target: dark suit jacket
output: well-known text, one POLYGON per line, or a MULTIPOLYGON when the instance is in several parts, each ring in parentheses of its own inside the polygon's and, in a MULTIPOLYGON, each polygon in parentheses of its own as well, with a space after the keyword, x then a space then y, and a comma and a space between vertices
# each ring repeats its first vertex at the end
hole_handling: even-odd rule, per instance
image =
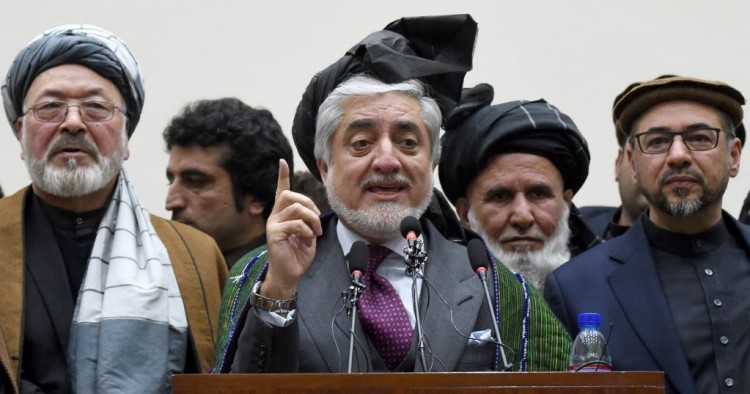
POLYGON ((596 206, 579 207, 580 216, 593 233, 603 238, 612 218, 612 216, 618 209, 618 207, 596 206))
MULTIPOLYGON (((251 308, 240 338, 232 372, 346 372, 348 356, 348 328, 350 324, 345 314, 337 315, 336 323, 340 329, 332 328, 333 304, 351 281, 343 253, 336 237, 335 220, 331 220, 323 236, 318 239, 317 252, 313 262, 299 284, 297 314, 292 324, 283 328, 275 328, 264 323, 251 308)), ((424 333, 432 352, 427 351, 427 362, 434 361, 431 371, 490 370, 494 359, 494 346, 488 343, 467 348, 468 340, 455 331, 468 335, 475 331, 491 328, 491 323, 481 283, 470 267, 465 247, 444 239, 432 225, 427 225, 425 233, 428 247, 425 277, 434 289, 423 286, 420 302, 424 333), (437 293, 449 304, 443 303, 437 293), (453 323, 450 319, 452 309, 453 323)), ((358 320, 354 331, 359 341, 354 369, 361 372, 374 371, 387 371, 378 353, 373 350, 358 320)), ((414 370, 423 372, 424 368, 417 360, 414 370)))
MULTIPOLYGON (((548 275, 544 295, 551 308, 573 336, 578 332, 577 319, 579 312, 599 312, 602 316, 602 325, 605 336, 612 324, 612 332, 608 345, 612 358, 613 370, 660 370, 665 372, 667 392, 696 393, 696 388, 677 333, 645 233, 642 215, 626 233, 580 255, 548 275)), ((731 229, 739 231, 745 243, 750 242, 750 228, 741 224, 724 211, 723 219, 731 229)))

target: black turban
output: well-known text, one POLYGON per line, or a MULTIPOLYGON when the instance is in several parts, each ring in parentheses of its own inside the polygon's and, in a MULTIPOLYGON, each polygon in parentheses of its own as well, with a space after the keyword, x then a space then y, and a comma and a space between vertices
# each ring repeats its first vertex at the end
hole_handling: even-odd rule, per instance
POLYGON ((21 50, 12 63, 2 87, 2 95, 7 118, 17 137, 16 121, 23 112, 23 103, 28 90, 35 78, 46 70, 65 64, 77 64, 87 67, 113 83, 119 90, 126 104, 129 123, 128 136, 132 135, 140 117, 145 97, 142 75, 136 60, 124 42, 111 33, 92 25, 68 25, 52 29, 42 34, 21 50))
POLYGON ((314 76, 303 94, 294 118, 292 135, 299 154, 312 174, 321 179, 314 155, 315 126, 319 107, 336 87, 350 77, 364 73, 389 84, 417 78, 427 85, 430 97, 436 99, 444 118, 454 108, 460 97, 465 73, 472 69, 472 59, 477 30, 476 22, 468 15, 450 15, 446 16, 412 17, 402 18, 389 24, 385 29, 371 34, 352 48, 340 59, 314 76))
POLYGON ((490 106, 494 95, 492 86, 482 83, 474 88, 464 89, 460 103, 446 123, 446 132, 441 140, 442 157, 438 170, 442 188, 449 200, 455 205, 458 198, 464 197, 469 186, 494 155, 504 153, 527 153, 541 156, 551 161, 562 175, 565 190, 572 189, 575 194, 587 179, 590 156, 586 141, 570 118, 552 105, 541 99, 536 101, 516 101, 490 106))

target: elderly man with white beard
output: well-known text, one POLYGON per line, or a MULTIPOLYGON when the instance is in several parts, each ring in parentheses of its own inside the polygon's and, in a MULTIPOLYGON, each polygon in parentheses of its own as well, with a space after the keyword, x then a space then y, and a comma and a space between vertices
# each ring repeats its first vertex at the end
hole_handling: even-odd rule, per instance
POLYGON ((150 215, 140 202, 122 166, 130 154, 128 143, 139 121, 145 94, 140 67, 126 44, 112 33, 91 25, 73 25, 54 28, 37 37, 17 54, 1 89, 7 118, 20 144, 32 185, 0 200, 0 248, 4 257, 0 269, 3 290, 0 294, 0 374, 10 378, 3 392, 86 393, 119 392, 169 392, 173 373, 207 372, 213 361, 213 350, 221 291, 227 268, 213 239, 189 227, 150 215))
POLYGON ((481 84, 473 88, 464 89, 461 102, 451 115, 442 141, 443 157, 439 167, 440 182, 447 197, 455 206, 462 223, 483 237, 495 257, 510 269, 523 275, 536 287, 541 289, 547 274, 570 259, 574 255, 600 242, 576 214, 571 200, 587 178, 590 157, 586 142, 569 117, 544 100, 510 102, 491 106, 494 93, 491 85, 481 84))

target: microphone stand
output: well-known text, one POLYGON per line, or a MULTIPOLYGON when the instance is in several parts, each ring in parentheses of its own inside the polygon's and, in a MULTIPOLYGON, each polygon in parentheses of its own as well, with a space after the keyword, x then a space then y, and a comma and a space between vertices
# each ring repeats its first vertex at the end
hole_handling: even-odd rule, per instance
POLYGON ((487 303, 493 325, 497 336, 498 346, 502 360, 503 364, 503 371, 508 371, 512 367, 512 363, 508 363, 505 352, 503 346, 504 346, 502 341, 501 336, 493 306, 492 298, 490 298, 488 287, 486 281, 486 269, 479 269, 478 271, 484 290, 486 298, 488 302, 487 303))
POLYGON ((355 339, 355 327, 357 316, 357 311, 358 299, 362 290, 365 286, 360 281, 360 274, 355 274, 352 283, 349 288, 349 305, 347 308, 347 315, 351 320, 350 332, 349 349, 348 368, 347 373, 352 374, 353 355, 355 339))
POLYGON ((423 272, 425 262, 427 261, 427 257, 426 253, 423 249, 423 242, 418 239, 411 241, 407 240, 407 245, 404 249, 404 259, 407 266, 406 273, 411 275, 413 280, 412 286, 412 301, 414 306, 415 322, 418 338, 418 347, 419 355, 422 365, 426 372, 427 367, 425 353, 425 346, 423 338, 423 332, 420 312, 418 295, 416 289, 416 282, 420 272, 423 272))

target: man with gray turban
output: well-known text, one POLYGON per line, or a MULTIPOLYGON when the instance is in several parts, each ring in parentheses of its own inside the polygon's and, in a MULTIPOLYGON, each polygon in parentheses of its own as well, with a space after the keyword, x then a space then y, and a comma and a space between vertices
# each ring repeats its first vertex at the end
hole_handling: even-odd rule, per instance
POLYGON ((461 102, 451 115, 442 141, 443 157, 439 167, 441 185, 447 197, 455 206, 462 223, 483 236, 495 256, 513 271, 524 275, 538 288, 542 287, 546 274, 568 260, 571 256, 599 242, 578 216, 571 214, 573 196, 583 184, 587 176, 590 157, 586 141, 569 117, 544 100, 530 101, 516 101, 490 106, 494 93, 492 87, 482 83, 474 88, 464 89, 461 102))
POLYGON ((0 360, 13 392, 78 393, 127 392, 168 392, 172 373, 207 371, 213 360, 213 348, 221 289, 227 268, 213 239, 189 227, 152 216, 142 206, 121 164, 129 157, 128 142, 137 125, 144 102, 143 79, 136 60, 123 41, 107 31, 91 25, 72 25, 55 28, 37 37, 16 56, 1 89, 6 115, 19 140, 32 185, 0 200, 0 247, 5 257, 0 272, 4 281, 0 299, 0 360))

